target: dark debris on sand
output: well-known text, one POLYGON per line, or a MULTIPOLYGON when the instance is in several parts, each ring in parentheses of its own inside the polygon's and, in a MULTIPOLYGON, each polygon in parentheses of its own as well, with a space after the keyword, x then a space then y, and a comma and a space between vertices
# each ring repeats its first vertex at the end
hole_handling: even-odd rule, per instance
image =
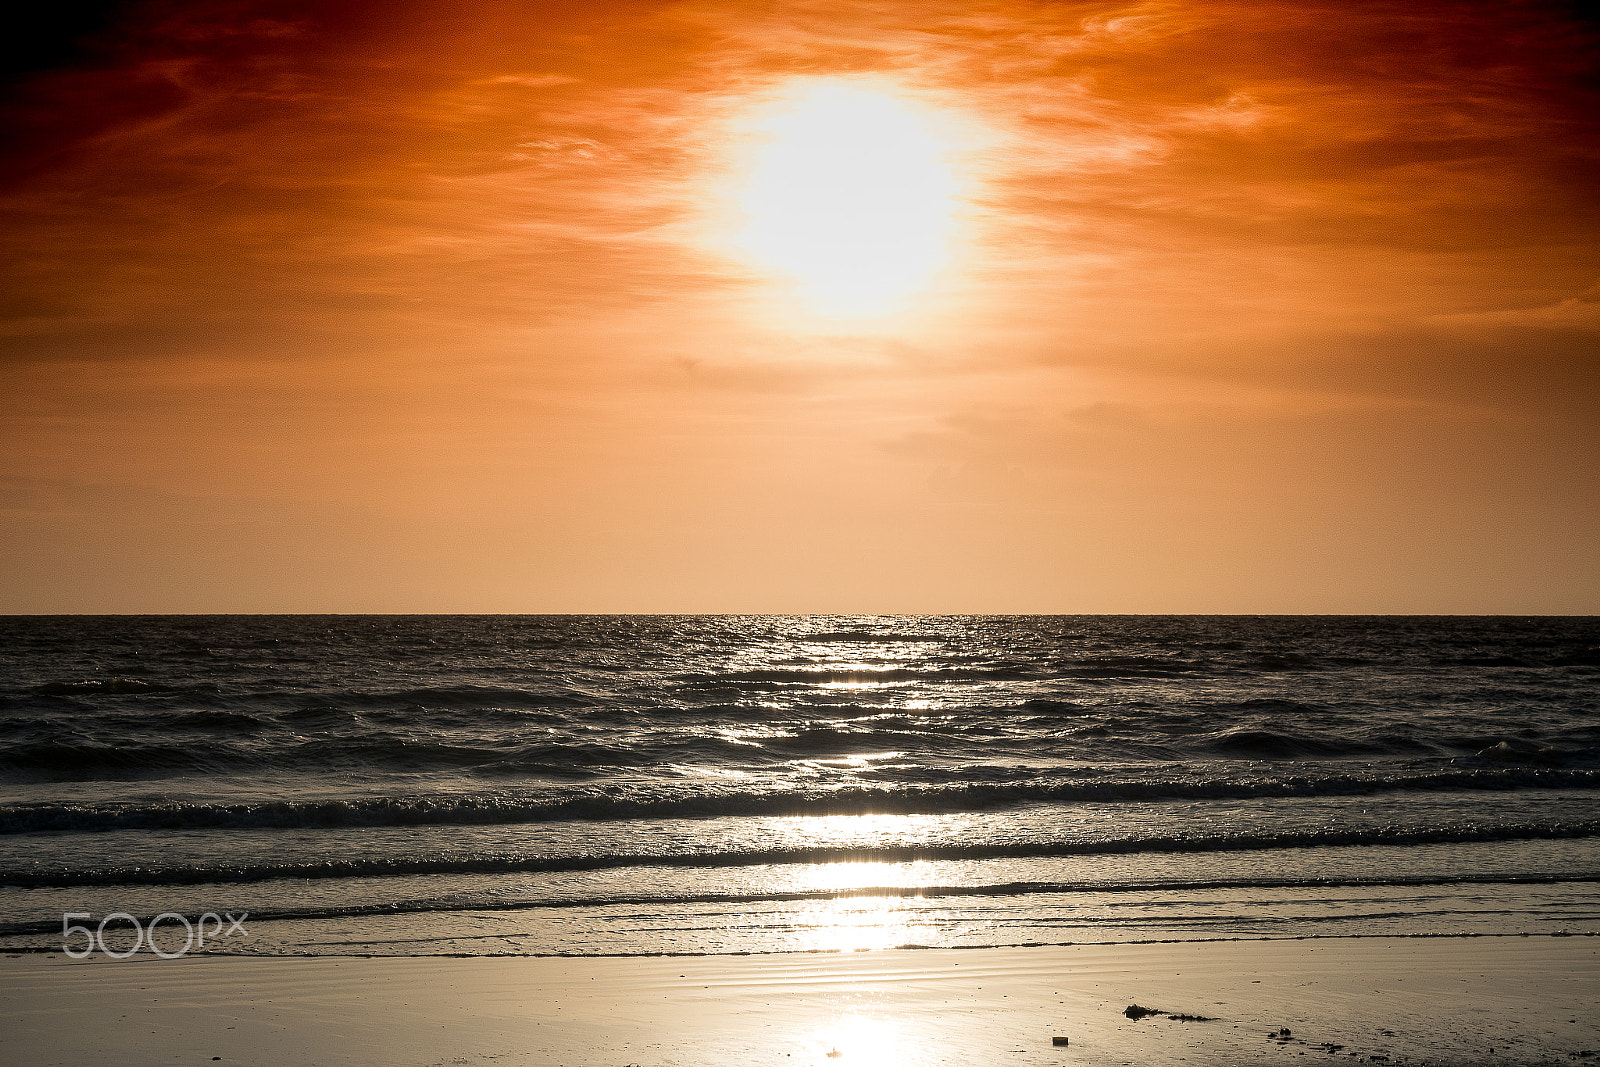
POLYGON ((1137 1020, 1150 1016, 1164 1016, 1176 1021, 1189 1022, 1195 1022, 1216 1021, 1214 1017, 1208 1017, 1200 1015, 1168 1012, 1164 1010, 1148 1008, 1135 1004, 1131 1004, 1122 1012, 1126 1017, 1133 1020, 1137 1020))

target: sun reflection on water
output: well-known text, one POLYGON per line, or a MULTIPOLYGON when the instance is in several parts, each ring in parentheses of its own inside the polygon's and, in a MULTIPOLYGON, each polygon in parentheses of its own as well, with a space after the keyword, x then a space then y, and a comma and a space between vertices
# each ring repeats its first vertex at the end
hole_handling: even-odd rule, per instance
POLYGON ((795 918, 801 947, 809 951, 850 952, 886 949, 916 943, 919 924, 909 898, 901 895, 852 895, 857 891, 893 885, 909 889, 932 883, 933 869, 925 863, 889 864, 874 862, 837 862, 808 865, 793 878, 792 889, 799 892, 834 892, 842 895, 808 902, 799 908, 795 918))
POLYGON ((907 921, 911 916, 897 897, 853 897, 847 896, 809 903, 801 908, 796 918, 801 934, 800 941, 805 951, 850 952, 880 950, 901 947, 915 942, 914 925, 907 921))
POLYGON ((900 681, 883 681, 859 679, 849 679, 851 680, 832 681, 820 683, 818 688, 844 690, 859 690, 882 689, 906 686, 911 683, 900 681))
MULTIPOLYGON (((938 816, 912 814, 854 814, 850 815, 797 816, 775 821, 774 828, 782 837, 785 847, 844 848, 859 846, 882 846, 914 842, 925 838, 943 823, 938 816)), ((924 869, 927 865, 921 861, 907 863, 838 861, 813 864, 807 868, 813 881, 804 888, 819 890, 857 888, 863 885, 909 884, 901 880, 907 871, 924 869), (883 878, 896 871, 893 882, 852 882, 848 880, 861 872, 872 872, 872 878, 883 878)))
MULTIPOLYGON (((806 865, 803 874, 796 877, 795 888, 810 891, 848 891, 882 886, 913 887, 931 884, 934 876, 932 866, 924 860, 901 863, 841 861, 806 865)), ((841 818, 870 819, 891 819, 895 817, 858 816, 841 818)), ((869 835, 871 831, 865 827, 855 827, 856 835, 869 835)))

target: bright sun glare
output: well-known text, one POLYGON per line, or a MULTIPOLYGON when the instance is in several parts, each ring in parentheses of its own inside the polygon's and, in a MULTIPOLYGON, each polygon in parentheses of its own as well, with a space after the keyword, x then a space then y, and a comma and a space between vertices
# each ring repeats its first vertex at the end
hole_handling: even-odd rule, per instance
POLYGON ((755 142, 738 196, 744 223, 733 238, 740 251, 757 266, 793 282, 798 295, 814 313, 842 317, 880 316, 901 310, 948 263, 956 222, 958 180, 949 159, 953 146, 931 112, 889 92, 850 82, 816 80, 797 83, 755 116, 751 126, 755 142))

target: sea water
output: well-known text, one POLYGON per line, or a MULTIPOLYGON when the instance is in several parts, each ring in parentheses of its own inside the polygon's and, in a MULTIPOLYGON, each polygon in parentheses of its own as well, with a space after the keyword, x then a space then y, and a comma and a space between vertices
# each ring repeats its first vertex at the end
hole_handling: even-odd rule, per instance
POLYGON ((1600 619, 1515 617, 696 616, 0 617, 0 950, 60 951, 68 913, 118 944, 163 912, 167 940, 208 913, 249 918, 189 950, 271 954, 629 954, 818 951, 1257 937, 1594 934, 1600 926, 1600 619))

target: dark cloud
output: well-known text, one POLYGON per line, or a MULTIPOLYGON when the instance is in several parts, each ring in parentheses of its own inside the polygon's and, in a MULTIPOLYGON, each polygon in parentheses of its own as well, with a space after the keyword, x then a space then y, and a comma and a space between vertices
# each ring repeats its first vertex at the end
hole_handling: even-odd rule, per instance
POLYGON ((97 39, 118 22, 124 10, 131 5, 124 0, 69 0, 60 3, 27 5, 9 14, 6 34, 0 37, 0 89, 7 89, 28 77, 53 68, 89 63, 95 55, 97 39))

